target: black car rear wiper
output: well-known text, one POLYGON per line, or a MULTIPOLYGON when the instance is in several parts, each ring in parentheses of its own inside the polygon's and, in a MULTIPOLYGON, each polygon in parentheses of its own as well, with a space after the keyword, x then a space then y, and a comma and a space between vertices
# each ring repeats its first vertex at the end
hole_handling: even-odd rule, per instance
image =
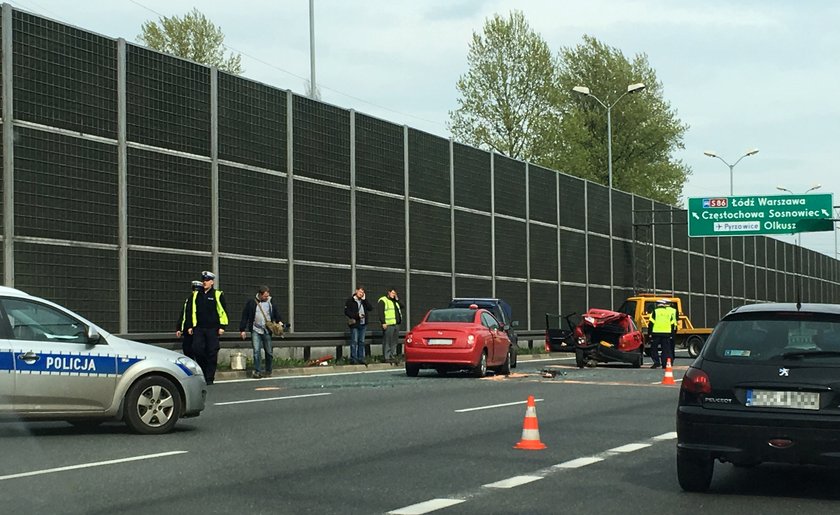
POLYGON ((792 358, 815 357, 835 357, 840 356, 840 351, 833 351, 811 350, 802 350, 798 351, 792 351, 783 353, 779 356, 784 359, 792 358))

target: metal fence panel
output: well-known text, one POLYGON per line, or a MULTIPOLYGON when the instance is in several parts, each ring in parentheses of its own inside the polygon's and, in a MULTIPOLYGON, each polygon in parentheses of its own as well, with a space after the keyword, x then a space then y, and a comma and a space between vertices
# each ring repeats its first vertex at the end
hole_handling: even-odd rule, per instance
POLYGON ((287 121, 286 93, 281 90, 220 71, 218 75, 218 131, 219 159, 227 160, 278 171, 287 172, 287 152, 286 135, 287 121))
POLYGON ((210 163, 167 154, 138 149, 128 148, 128 229, 129 243, 132 244, 194 250, 210 251, 212 237, 210 163))
POLYGON ((450 163, 449 140, 413 129, 409 129, 408 138, 409 192, 410 196, 434 201, 446 204, 450 203, 450 163))
POLYGON ((241 168, 219 166, 219 229, 220 251, 231 253, 274 258, 287 258, 287 203, 287 178, 241 168))
POLYGON ((424 203, 412 201, 409 208, 410 260, 411 268, 420 270, 446 272, 451 272, 451 252, 450 209, 424 203))
MULTIPOLYGON (((117 331, 119 322, 119 308, 117 270, 117 250, 52 245, 17 243, 15 248, 16 280, 16 287, 30 294, 46 298, 65 306, 88 318, 109 331, 117 331)), ((145 279, 138 279, 138 284, 145 283, 145 279)))
POLYGON ((127 44, 126 69, 127 136, 129 141, 204 156, 210 156, 210 71, 207 67, 151 50, 127 44))
MULTIPOLYGON (((350 213, 350 191, 334 187, 295 180, 294 187, 294 259, 299 260, 345 264, 351 264, 351 243, 350 232, 356 229, 351 226, 350 213)), ((360 246, 367 245, 363 236, 359 242, 360 246)), ((361 217, 366 212, 362 206, 361 217)))
POLYGON ((494 154, 494 200, 495 212, 524 219, 526 218, 526 187, 525 163, 499 154, 494 154))
POLYGON ((350 115, 349 111, 315 101, 298 95, 293 95, 293 165, 295 174, 307 177, 346 185, 350 184, 350 115))
POLYGON ((113 244, 117 244, 117 151, 116 146, 18 126, 16 130, 14 195, 15 201, 15 231, 17 235, 113 244))
POLYGON ((403 195, 405 191, 404 168, 404 139, 403 128, 398 125, 361 114, 355 115, 356 177, 356 186, 396 194, 403 195))
POLYGON ((113 139, 117 137, 117 98, 116 41, 98 35, 19 11, 13 11, 14 37, 14 118, 113 139))

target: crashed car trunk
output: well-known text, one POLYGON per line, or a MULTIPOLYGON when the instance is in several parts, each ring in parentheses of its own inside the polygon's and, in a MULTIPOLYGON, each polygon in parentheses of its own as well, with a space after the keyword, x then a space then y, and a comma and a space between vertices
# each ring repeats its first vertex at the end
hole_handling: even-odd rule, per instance
POLYGON ((576 364, 580 369, 586 366, 593 367, 600 363, 618 362, 631 364, 635 368, 641 367, 643 360, 643 337, 630 316, 626 314, 607 310, 593 308, 586 312, 575 329, 577 339, 575 348, 576 364))

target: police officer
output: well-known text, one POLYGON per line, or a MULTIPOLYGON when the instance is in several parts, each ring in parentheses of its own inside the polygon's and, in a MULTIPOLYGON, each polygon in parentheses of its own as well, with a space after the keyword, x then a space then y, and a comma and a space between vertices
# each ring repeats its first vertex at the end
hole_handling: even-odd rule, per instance
POLYGON ((648 329, 651 336, 651 357, 653 361, 651 368, 659 368, 668 359, 673 360, 673 352, 672 339, 677 330, 676 311, 666 299, 661 299, 656 302, 656 307, 651 314, 648 329), (661 362, 660 359, 660 348, 661 350, 661 362))
MULTIPOLYGON (((182 339, 182 350, 184 355, 192 359, 196 359, 192 347, 193 336, 186 330, 192 326, 192 317, 188 315, 187 308, 192 298, 192 294, 185 299, 180 318, 178 327, 176 331, 176 337, 182 339)), ((203 282, 199 281, 192 281, 191 290, 193 292, 201 291, 203 282)))
POLYGON ((396 352, 399 327, 402 321, 402 305, 397 294, 396 289, 390 287, 383 296, 378 299, 379 307, 379 315, 380 321, 383 331, 382 343, 383 347, 383 357, 386 362, 396 364, 397 360, 396 352))
POLYGON ((225 327, 228 323, 225 298, 223 292, 214 288, 215 280, 215 274, 204 270, 201 275, 202 288, 198 291, 194 292, 189 303, 189 310, 191 314, 192 326, 186 331, 193 336, 193 350, 197 362, 202 369, 207 385, 213 385, 217 366, 218 352, 220 347, 219 338, 224 333, 225 327))

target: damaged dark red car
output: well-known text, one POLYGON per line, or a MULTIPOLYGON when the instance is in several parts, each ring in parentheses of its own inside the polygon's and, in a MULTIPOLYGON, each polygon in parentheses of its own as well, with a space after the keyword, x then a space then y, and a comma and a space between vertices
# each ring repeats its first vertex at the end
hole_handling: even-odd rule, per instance
POLYGON ((644 358, 644 338, 632 319, 629 315, 609 310, 592 308, 583 315, 575 330, 576 343, 575 348, 576 365, 580 368, 587 367, 594 367, 599 363, 617 362, 630 364, 633 368, 640 368, 644 358))

